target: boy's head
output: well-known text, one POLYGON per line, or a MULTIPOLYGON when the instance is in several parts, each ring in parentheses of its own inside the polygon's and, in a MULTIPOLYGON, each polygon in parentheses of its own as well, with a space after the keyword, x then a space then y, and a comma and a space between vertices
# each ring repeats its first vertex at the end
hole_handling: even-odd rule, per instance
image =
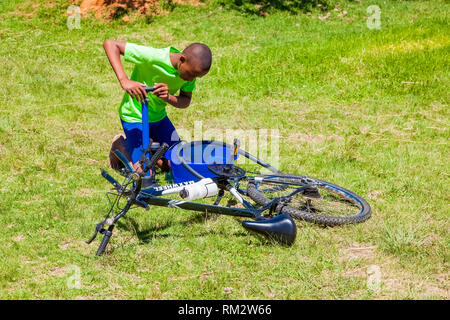
POLYGON ((179 74, 181 78, 187 81, 193 81, 194 78, 201 77, 208 73, 211 66, 212 59, 212 55, 211 51, 207 45, 200 43, 192 43, 184 49, 180 57, 179 63, 177 67, 179 74))

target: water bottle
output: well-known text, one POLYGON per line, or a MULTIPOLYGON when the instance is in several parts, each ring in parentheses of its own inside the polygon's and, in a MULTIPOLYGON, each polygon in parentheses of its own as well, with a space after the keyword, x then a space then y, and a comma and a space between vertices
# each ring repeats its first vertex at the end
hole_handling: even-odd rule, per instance
POLYGON ((185 201, 189 201, 204 198, 213 196, 218 193, 218 187, 216 183, 210 178, 205 178, 193 184, 187 186, 180 191, 180 197, 184 199, 185 201))

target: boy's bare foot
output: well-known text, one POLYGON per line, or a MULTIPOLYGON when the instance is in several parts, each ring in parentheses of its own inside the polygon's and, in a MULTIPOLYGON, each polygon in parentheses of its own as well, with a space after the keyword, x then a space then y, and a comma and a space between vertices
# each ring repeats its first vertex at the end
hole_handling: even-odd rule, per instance
POLYGON ((114 152, 117 148, 130 162, 131 158, 126 147, 125 140, 125 136, 122 134, 117 134, 113 139, 111 148, 108 159, 108 163, 109 167, 113 169, 118 170, 123 167, 123 166, 122 162, 118 159, 114 152))
POLYGON ((143 170, 139 162, 139 161, 135 163, 134 162, 133 167, 136 172, 142 173, 143 171, 143 170))
POLYGON ((169 172, 171 169, 170 161, 169 160, 165 158, 161 158, 156 162, 157 166, 161 169, 162 172, 169 172))

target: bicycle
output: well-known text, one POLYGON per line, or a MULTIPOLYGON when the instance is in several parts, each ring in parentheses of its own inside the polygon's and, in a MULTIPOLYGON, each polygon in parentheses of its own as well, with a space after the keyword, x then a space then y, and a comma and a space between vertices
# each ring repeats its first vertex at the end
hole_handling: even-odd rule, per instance
MULTIPOLYGON (((112 184, 114 192, 107 193, 110 204, 110 209, 105 219, 96 225, 94 234, 87 243, 91 243, 99 233, 104 236, 96 253, 97 257, 103 254, 112 235, 115 224, 133 207, 141 207, 149 210, 151 205, 209 213, 227 215, 254 219, 242 221, 242 226, 246 229, 263 235, 283 245, 290 246, 295 243, 297 228, 293 218, 326 226, 337 226, 347 224, 364 222, 371 217, 371 209, 367 201, 355 193, 337 185, 311 177, 280 172, 269 164, 241 149, 239 140, 235 139, 233 145, 211 140, 188 142, 181 142, 169 148, 167 144, 154 143, 149 139, 148 128, 148 99, 142 103, 143 115, 143 153, 139 162, 143 170, 137 173, 128 160, 119 150, 115 150, 115 154, 124 166, 117 172, 125 178, 121 184, 104 170, 100 174, 112 184), (149 178, 149 172, 156 172, 156 162, 163 157, 170 161, 174 183, 158 186, 143 188, 143 181, 149 178), (248 172, 234 164, 238 156, 243 156, 271 173, 248 172), (243 207, 224 206, 220 204, 226 191, 243 207), (195 201, 216 197, 212 204, 195 201), (126 205, 121 209, 118 204, 121 199, 126 199, 126 205), (169 195, 178 195, 175 199, 163 198, 169 195), (109 197, 110 193, 115 197, 113 202, 109 197), (247 183, 246 189, 240 188, 247 183), (114 209, 119 212, 113 215, 114 209), (255 203, 249 202, 248 197, 255 203)), ((155 88, 146 86, 146 92, 150 92, 155 88)))

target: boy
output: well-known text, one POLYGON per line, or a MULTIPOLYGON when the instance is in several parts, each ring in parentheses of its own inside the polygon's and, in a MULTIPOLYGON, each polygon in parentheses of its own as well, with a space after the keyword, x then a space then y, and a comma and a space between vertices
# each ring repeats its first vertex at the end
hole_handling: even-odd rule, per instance
MULTIPOLYGON (((117 169, 121 164, 112 152, 118 149, 130 160, 135 170, 140 171, 139 164, 139 159, 142 154, 142 120, 141 103, 144 99, 149 98, 149 109, 150 137, 153 141, 161 143, 166 142, 170 147, 181 140, 166 113, 165 107, 167 103, 177 108, 185 109, 189 106, 197 77, 201 77, 208 73, 212 60, 212 55, 209 47, 201 43, 194 43, 185 48, 182 52, 172 47, 158 49, 119 41, 107 40, 104 44, 104 49, 112 67, 122 87, 126 92, 120 105, 119 112, 126 139, 122 135, 118 135, 114 138, 109 157, 109 166, 117 169), (130 79, 126 76, 121 62, 120 55, 124 55, 125 61, 134 63, 135 67, 130 79), (155 90, 151 94, 147 94, 144 89, 145 86, 154 86, 155 90), (173 95, 180 90, 179 96, 173 95)), ((158 164, 166 172, 169 167, 160 160, 158 164)))

